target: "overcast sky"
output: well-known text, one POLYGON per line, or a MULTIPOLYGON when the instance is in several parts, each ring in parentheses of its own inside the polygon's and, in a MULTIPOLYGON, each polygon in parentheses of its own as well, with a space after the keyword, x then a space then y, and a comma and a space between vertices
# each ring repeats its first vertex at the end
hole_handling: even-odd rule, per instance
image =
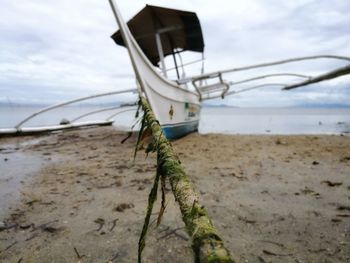
MULTIPOLYGON (((53 102, 85 95, 136 87, 132 69, 126 49, 115 45, 109 36, 118 29, 107 0, 61 0, 57 1, 39 0, 21 1, 1 0, 0 21, 0 101, 41 102, 53 102)), ((291 1, 271 0, 210 0, 173 1, 157 0, 149 1, 133 0, 131 1, 117 1, 125 20, 129 19, 147 4, 157 5, 196 12, 201 22, 205 43, 206 71, 210 71, 299 56, 326 54, 350 56, 350 0, 295 0, 291 1)), ((227 98, 224 103, 240 106, 285 106, 330 103, 350 105, 350 77, 343 77, 335 80, 284 93, 277 88, 266 88, 227 98)), ((252 74, 263 74, 267 72, 286 71, 309 74, 318 74, 345 64, 332 60, 323 60, 284 67, 274 68, 270 70, 249 72, 252 74)), ((248 76, 247 74, 225 76, 228 80, 237 81, 248 76)), ((283 78, 267 80, 269 82, 278 82, 290 80, 283 78)), ((183 57, 186 62, 198 55, 183 57)), ((199 64, 190 72, 199 73, 199 64)), ((214 103, 223 103, 220 99, 214 103)), ((132 97, 122 97, 126 100, 132 97)))

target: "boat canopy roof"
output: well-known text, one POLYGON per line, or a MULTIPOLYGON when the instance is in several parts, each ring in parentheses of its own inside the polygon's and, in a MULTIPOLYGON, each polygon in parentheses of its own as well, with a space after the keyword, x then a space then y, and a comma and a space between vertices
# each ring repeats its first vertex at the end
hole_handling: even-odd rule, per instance
MULTIPOLYGON (((143 9, 132 18, 127 24, 133 36, 144 53, 153 65, 157 66, 160 59, 157 47, 156 38, 156 34, 159 32, 164 56, 176 53, 178 48, 179 50, 184 51, 204 52, 204 42, 200 23, 196 14, 197 13, 148 5, 146 5, 143 9)), ((124 46, 125 45, 119 30, 110 37, 119 45, 124 46)))

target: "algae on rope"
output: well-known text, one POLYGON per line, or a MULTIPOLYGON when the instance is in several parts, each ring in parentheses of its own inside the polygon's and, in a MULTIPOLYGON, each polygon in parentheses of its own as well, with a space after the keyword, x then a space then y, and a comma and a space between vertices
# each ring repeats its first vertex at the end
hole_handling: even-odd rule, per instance
MULTIPOLYGON (((139 241, 138 260, 140 263, 142 251, 145 246, 145 240, 154 202, 156 201, 159 181, 161 177, 161 185, 164 192, 165 179, 169 180, 175 199, 178 203, 187 232, 192 240, 192 246, 196 263, 201 263, 228 262, 233 263, 235 262, 228 251, 224 246, 223 242, 212 223, 205 208, 200 205, 198 196, 192 183, 184 171, 179 160, 175 154, 170 143, 163 134, 162 130, 149 105, 145 98, 140 97, 139 104, 143 111, 143 116, 141 128, 136 147, 137 150, 142 137, 145 130, 151 131, 152 140, 145 152, 157 152, 157 173, 148 201, 147 212, 141 236, 139 241)), ((159 224, 160 220, 165 208, 164 193, 162 191, 162 205, 157 224, 159 224)))

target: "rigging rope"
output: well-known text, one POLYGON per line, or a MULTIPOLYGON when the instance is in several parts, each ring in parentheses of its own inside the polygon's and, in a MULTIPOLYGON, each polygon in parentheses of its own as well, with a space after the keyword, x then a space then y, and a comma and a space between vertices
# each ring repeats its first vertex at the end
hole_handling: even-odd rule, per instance
MULTIPOLYGON (((223 243, 211 221, 205 208, 199 202, 199 198, 192 183, 182 167, 180 162, 175 153, 170 142, 166 139, 158 122, 145 98, 140 97, 139 104, 144 114, 141 128, 137 144, 140 144, 144 137, 150 134, 152 139, 146 150, 146 153, 153 152, 157 152, 157 174, 149 197, 146 217, 139 243, 139 250, 138 259, 141 263, 141 254, 145 244, 145 240, 154 202, 156 201, 159 178, 161 182, 162 189, 164 189, 165 180, 169 181, 176 201, 179 205, 182 216, 187 232, 192 239, 192 247, 194 254, 196 263, 200 263, 204 262, 209 263, 222 263, 226 262, 233 263, 235 262, 226 248, 223 243)), ((158 225, 164 210, 164 192, 162 193, 163 198, 161 210, 158 219, 158 225)))

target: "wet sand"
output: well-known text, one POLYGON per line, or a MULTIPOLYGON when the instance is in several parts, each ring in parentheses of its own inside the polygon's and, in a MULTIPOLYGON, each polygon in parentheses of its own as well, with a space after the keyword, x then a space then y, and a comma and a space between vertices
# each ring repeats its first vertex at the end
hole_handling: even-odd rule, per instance
MULTIPOLYGON (((238 262, 350 262, 350 136, 236 136, 211 134, 207 135, 192 134, 172 143, 185 169, 197 188, 201 199, 225 243, 238 262)), ((20 201, 0 218, 0 262, 136 262, 138 240, 142 227, 148 196, 155 173, 155 154, 150 154, 147 158, 141 150, 133 164, 132 159, 136 137, 132 137, 123 144, 119 144, 126 134, 109 127, 52 134, 48 136, 0 139, 0 162, 10 162, 12 157, 6 154, 9 147, 17 154, 40 159, 42 167, 21 183, 20 201), (34 139, 31 143, 23 143, 34 139)), ((190 240, 185 231, 179 210, 169 190, 167 196, 167 206, 162 223, 158 228, 151 226, 143 258, 145 262, 193 262, 190 240)), ((15 171, 20 176, 28 172, 19 161, 15 171)), ((159 203, 154 210, 153 220, 157 217, 159 203)))

